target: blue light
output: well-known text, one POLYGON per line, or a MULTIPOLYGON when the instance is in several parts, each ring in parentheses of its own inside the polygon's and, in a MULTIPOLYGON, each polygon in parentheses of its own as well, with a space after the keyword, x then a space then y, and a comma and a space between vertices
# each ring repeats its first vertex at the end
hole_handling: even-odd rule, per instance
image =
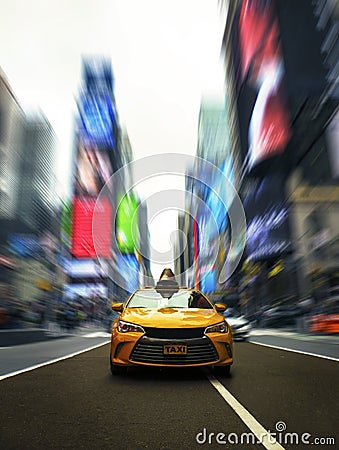
POLYGON ((138 289, 139 285, 139 263, 135 255, 127 254, 123 254, 125 255, 120 254, 117 258, 117 268, 121 276, 126 282, 125 287, 126 291, 131 293, 138 289))
POLYGON ((115 116, 112 98, 110 97, 109 93, 97 95, 86 93, 81 96, 79 107, 80 118, 81 122, 80 127, 80 133, 83 140, 89 146, 107 147, 112 148, 114 147, 114 135, 113 133, 115 120, 115 116))
POLYGON ((207 293, 211 293, 215 291, 216 283, 216 277, 215 270, 211 270, 203 275, 200 281, 200 288, 202 292, 207 293))

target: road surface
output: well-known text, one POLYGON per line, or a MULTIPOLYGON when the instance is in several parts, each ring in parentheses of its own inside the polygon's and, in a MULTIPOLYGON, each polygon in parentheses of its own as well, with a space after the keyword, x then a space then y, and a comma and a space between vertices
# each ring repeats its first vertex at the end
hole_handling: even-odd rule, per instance
MULTIPOLYGON (((124 377, 112 377, 109 371, 109 345, 104 343, 110 335, 95 336, 77 336, 50 342, 12 347, 12 351, 28 355, 25 364, 46 362, 48 348, 51 361, 96 345, 95 348, 32 370, 2 379, 0 383, 1 412, 0 423, 0 449, 139 449, 252 448, 298 449, 307 448, 339 448, 339 430, 338 385, 339 361, 268 347, 269 335, 254 336, 250 339, 266 339, 265 346, 248 342, 235 344, 235 360, 231 377, 215 376, 212 371, 205 369, 133 369, 124 377), (44 349, 43 357, 37 356, 44 349), (55 348, 63 343, 64 348, 55 348)), ((19 365, 12 362, 6 369, 19 370, 19 365)), ((279 336, 285 346, 284 336, 279 336)), ((1 349, 1 356, 8 350, 1 349)), ((8 358, 4 358, 5 364, 9 364, 8 358)))

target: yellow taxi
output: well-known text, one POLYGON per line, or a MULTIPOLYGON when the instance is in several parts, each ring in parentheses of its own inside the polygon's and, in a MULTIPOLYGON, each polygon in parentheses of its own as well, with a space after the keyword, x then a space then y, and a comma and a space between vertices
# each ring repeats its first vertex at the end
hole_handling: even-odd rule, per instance
POLYGON ((112 375, 124 374, 127 368, 133 366, 184 367, 190 367, 213 366, 217 371, 229 374, 233 359, 233 344, 231 330, 224 318, 220 313, 225 311, 225 306, 220 304, 213 305, 209 299, 197 289, 179 288, 173 276, 166 276, 166 268, 155 288, 145 288, 135 291, 127 301, 125 305, 121 303, 112 304, 112 309, 121 313, 112 324, 110 363, 112 375))

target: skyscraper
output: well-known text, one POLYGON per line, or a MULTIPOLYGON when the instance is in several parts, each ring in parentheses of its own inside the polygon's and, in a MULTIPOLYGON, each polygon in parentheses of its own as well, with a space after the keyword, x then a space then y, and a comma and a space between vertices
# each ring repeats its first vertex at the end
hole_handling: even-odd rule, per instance
MULTIPOLYGON (((318 271, 320 266, 327 268, 328 262, 324 260, 325 250, 313 252, 312 247, 314 243, 317 249, 337 240, 338 235, 332 225, 337 217, 337 205, 339 200, 335 183, 337 160, 332 148, 337 148, 335 133, 337 117, 335 113, 338 103, 338 3, 330 0, 309 1, 275 0, 236 0, 228 3, 228 13, 223 42, 227 83, 231 90, 233 115, 236 119, 233 123, 232 138, 242 162, 241 178, 243 182, 240 189, 248 219, 246 255, 256 266, 252 273, 246 274, 244 288, 252 298, 262 298, 264 302, 273 302, 278 296, 291 297, 298 295, 310 295, 312 290, 311 283, 305 279, 310 277, 312 260, 318 271), (278 272, 270 270, 279 262, 283 270, 278 272), (323 217, 321 224, 318 219, 314 227, 314 217, 323 217), (332 184, 330 189, 319 185, 332 184), (318 195, 304 195, 308 191, 318 195), (311 233, 312 239, 307 238, 311 233)), ((331 271, 338 267, 332 258, 331 271)))
POLYGON ((25 118, 24 114, 4 74, 0 71, 0 219, 12 219, 15 217, 18 205, 19 195, 20 173, 20 159, 23 153, 22 142, 22 129, 25 118))
POLYGON ((112 258, 113 219, 113 209, 115 203, 111 187, 106 190, 104 194, 100 195, 101 191, 116 169, 117 153, 117 116, 113 90, 114 84, 113 75, 110 61, 104 58, 91 58, 83 60, 82 73, 82 82, 77 101, 78 107, 78 112, 76 120, 75 137, 74 170, 72 184, 72 195, 68 209, 72 219, 69 240, 71 259, 68 271, 70 278, 70 282, 65 288, 66 294, 70 296, 84 295, 89 296, 94 295, 107 296, 107 275, 102 270, 96 258, 107 260, 112 258), (95 220, 96 227, 93 232, 93 224, 95 220))
POLYGON ((22 156, 20 160, 20 193, 18 201, 18 215, 20 219, 36 232, 41 233, 51 229, 56 212, 57 205, 55 164, 56 160, 56 139, 55 132, 46 118, 41 113, 34 116, 27 117, 23 125, 22 138, 23 136, 23 149, 22 156))

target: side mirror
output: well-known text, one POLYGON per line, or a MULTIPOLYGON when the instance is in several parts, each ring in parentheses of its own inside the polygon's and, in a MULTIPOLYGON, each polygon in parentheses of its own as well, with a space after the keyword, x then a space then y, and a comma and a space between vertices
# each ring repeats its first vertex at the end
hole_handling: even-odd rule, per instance
POLYGON ((223 312, 227 309, 226 306, 220 303, 217 303, 214 305, 217 312, 223 312))
POLYGON ((123 303, 115 303, 113 304, 112 305, 112 309, 113 311, 122 312, 123 310, 123 303))

